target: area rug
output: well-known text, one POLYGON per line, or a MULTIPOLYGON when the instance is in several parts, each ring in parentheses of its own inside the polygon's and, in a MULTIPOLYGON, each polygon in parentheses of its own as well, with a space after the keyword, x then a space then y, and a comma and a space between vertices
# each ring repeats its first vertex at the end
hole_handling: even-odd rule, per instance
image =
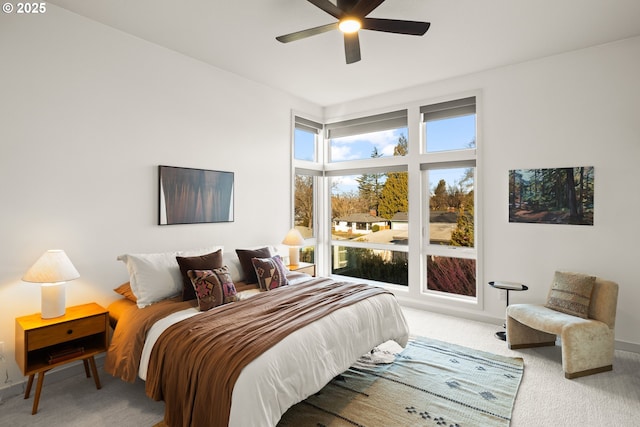
POLYGON ((396 343, 387 343, 362 358, 347 371, 334 379, 319 392, 294 406, 285 413, 279 423, 278 427, 296 427, 307 426, 322 427, 359 426, 366 427, 411 426, 480 427, 509 427, 513 407, 524 369, 523 359, 501 356, 427 338, 413 338, 403 351, 396 343))

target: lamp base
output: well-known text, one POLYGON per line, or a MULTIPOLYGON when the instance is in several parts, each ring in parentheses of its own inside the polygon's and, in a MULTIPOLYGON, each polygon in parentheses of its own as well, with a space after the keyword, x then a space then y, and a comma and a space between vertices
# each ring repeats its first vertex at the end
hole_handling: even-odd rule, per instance
POLYGON ((290 247, 289 250, 289 255, 290 261, 289 259, 289 264, 293 266, 297 266, 299 263, 299 251, 300 251, 299 247, 290 247))
POLYGON ((61 283, 43 284, 41 288, 41 318, 46 319, 60 317, 64 315, 66 311, 66 295, 65 282, 59 282, 61 283))

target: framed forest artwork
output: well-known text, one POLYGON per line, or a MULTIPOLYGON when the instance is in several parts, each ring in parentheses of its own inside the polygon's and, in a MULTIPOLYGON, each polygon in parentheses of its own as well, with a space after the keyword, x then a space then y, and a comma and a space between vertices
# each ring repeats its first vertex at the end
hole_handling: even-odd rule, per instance
POLYGON ((159 225, 205 223, 230 222, 234 220, 234 172, 229 172, 165 166, 160 165, 159 170, 159 225))
POLYGON ((538 169, 518 169, 509 171, 509 222, 556 224, 594 225, 594 166, 582 167, 538 169))

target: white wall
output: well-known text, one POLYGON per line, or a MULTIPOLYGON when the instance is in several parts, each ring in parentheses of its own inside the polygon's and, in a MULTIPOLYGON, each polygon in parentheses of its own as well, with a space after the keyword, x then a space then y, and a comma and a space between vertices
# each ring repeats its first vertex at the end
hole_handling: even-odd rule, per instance
MULTIPOLYGON (((555 270, 577 271, 607 278, 618 282, 620 286, 617 316, 616 338, 620 348, 638 349, 640 344, 640 283, 636 265, 640 232, 637 216, 640 211, 640 196, 634 178, 640 157, 640 37, 493 70, 326 108, 324 117, 331 119, 360 114, 390 106, 399 106, 477 90, 481 93, 479 109, 479 173, 482 232, 484 239, 480 249, 484 304, 482 312, 458 309, 458 315, 504 318, 504 301, 499 300, 499 292, 486 285, 489 280, 505 280, 523 282, 529 286, 528 292, 511 292, 511 302, 544 302, 555 270), (549 167, 595 166, 595 226, 513 224, 508 222, 508 169, 549 167)), ((430 302, 424 298, 421 305, 430 306, 430 302)), ((413 235, 420 235, 419 227, 413 235)))
POLYGON ((320 116, 320 108, 285 94, 241 78, 49 5, 45 16, 0 15, 0 340, 5 343, 6 360, 0 363, 0 389, 24 380, 14 360, 14 317, 40 312, 40 291, 38 285, 20 282, 25 270, 48 248, 64 248, 82 277, 67 284, 67 305, 72 305, 95 301, 105 306, 117 296, 111 289, 127 280, 126 268, 115 256, 128 252, 152 252, 224 245, 226 250, 252 245, 280 243, 290 225, 290 114, 293 109, 320 116), (235 219, 233 223, 157 226, 157 166, 161 164, 235 172, 235 219))

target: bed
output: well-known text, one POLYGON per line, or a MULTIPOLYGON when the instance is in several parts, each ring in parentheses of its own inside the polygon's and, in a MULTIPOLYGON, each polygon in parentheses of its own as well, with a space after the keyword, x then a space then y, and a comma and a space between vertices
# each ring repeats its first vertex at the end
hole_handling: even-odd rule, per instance
MULTIPOLYGON (((285 286, 278 286, 267 291, 254 284, 246 284, 239 275, 235 275, 236 300, 201 312, 198 299, 184 301, 181 295, 165 298, 143 307, 127 298, 115 301, 109 307, 114 333, 105 363, 105 371, 128 382, 143 378, 147 395, 155 400, 165 400, 165 423, 169 426, 275 426, 288 408, 319 390, 334 377, 348 368, 363 354, 385 341, 392 340, 405 347, 408 337, 408 328, 399 306, 391 293, 381 288, 357 283, 340 282, 327 278, 312 277, 302 273, 283 271, 285 286)), ((238 264, 230 259, 226 259, 224 264, 238 264)))

